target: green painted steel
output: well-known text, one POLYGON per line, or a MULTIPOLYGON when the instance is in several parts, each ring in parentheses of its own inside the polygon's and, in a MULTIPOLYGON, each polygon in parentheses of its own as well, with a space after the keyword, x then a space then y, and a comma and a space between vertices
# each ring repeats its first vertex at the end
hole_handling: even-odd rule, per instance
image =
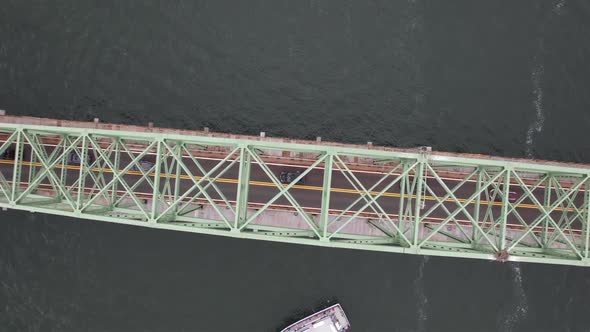
POLYGON ((398 151, 331 145, 291 143, 260 139, 244 139, 82 128, 44 126, 0 123, 0 154, 13 149, 15 158, 0 160, 0 207, 147 227, 233 237, 330 247, 453 257, 589 266, 590 212, 590 167, 549 163, 446 154, 426 150, 398 151), (291 183, 282 183, 281 170, 295 168, 300 171, 291 183))
POLYGON ((328 225, 329 221, 329 210, 330 194, 332 178, 333 168, 333 154, 327 154, 324 166, 324 172, 322 194, 322 201, 320 219, 320 223, 322 231, 321 240, 324 241, 329 241, 327 230, 328 225))

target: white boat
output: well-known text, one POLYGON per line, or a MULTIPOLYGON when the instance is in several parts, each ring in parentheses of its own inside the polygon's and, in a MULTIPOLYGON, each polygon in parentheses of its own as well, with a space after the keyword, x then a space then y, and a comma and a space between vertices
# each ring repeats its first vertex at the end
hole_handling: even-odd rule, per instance
POLYGON ((315 313, 296 322, 281 330, 281 332, 345 332, 350 330, 350 324, 340 304, 336 304, 315 313))

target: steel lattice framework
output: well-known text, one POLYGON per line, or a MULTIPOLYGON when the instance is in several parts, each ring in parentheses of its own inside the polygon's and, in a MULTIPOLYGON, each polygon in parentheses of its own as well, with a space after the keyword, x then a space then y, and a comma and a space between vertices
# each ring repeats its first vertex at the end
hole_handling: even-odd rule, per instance
POLYGON ((0 154, 9 155, 9 159, 0 160, 0 207, 164 229, 252 239, 344 248, 457 257, 551 263, 585 266, 589 264, 589 205, 590 172, 588 168, 486 158, 457 156, 426 151, 400 152, 316 144, 285 143, 260 140, 79 128, 71 128, 0 123, 0 154), (295 180, 288 184, 282 183, 275 160, 287 154, 299 156, 293 165, 300 169, 295 180), (379 172, 361 172, 357 167, 361 160, 377 166, 379 172), (316 186, 299 182, 305 179, 318 181, 316 186))

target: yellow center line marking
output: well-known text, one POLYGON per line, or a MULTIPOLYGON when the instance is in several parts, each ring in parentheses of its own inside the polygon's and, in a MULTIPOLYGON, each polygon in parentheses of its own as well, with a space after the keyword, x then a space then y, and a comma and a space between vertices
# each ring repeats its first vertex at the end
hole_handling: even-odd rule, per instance
MULTIPOLYGON (((331 188, 330 191, 336 193, 357 194, 361 194, 364 192, 355 189, 335 188, 331 188)), ((292 188, 306 190, 322 191, 324 187, 305 185, 293 185, 292 188)), ((249 181, 250 185, 265 187, 276 187, 275 183, 262 181, 249 181)), ((219 178, 213 182, 237 184, 239 182, 237 179, 229 178, 219 178)), ((80 166, 57 164, 54 168, 64 168, 74 170, 80 170, 80 166)), ((516 206, 517 208, 538 209, 538 206, 533 204, 521 203, 516 206)), ((502 202, 482 200, 479 203, 483 205, 490 204, 496 206, 502 206, 502 202)), ((102 168, 94 167, 92 170, 96 172, 113 173, 113 170, 109 168, 102 168)), ((392 197, 401 198, 401 193, 386 192, 381 195, 387 197, 392 197)), ((175 174, 160 173, 160 178, 176 178, 175 174)), ((558 207, 553 210, 556 211, 566 211, 571 212, 575 210, 572 208, 566 208, 558 207)), ((130 170, 122 173, 132 175, 143 175, 138 171, 132 171, 130 170)), ((0 160, 0 164, 14 164, 14 160, 0 160)), ((423 199, 436 201, 435 196, 423 195, 423 199)), ((191 176, 181 174, 180 179, 190 180, 191 176)), ((20 165, 27 166, 31 166, 32 163, 28 161, 23 161, 20 165)), ((468 199, 461 198, 457 198, 457 201, 464 204, 468 199)), ((380 193, 376 191, 371 191, 370 196, 376 196, 380 193)), ((41 163, 37 162, 33 165, 36 167, 44 167, 41 163)), ((453 202, 453 198, 446 198, 445 202, 453 202)), ((194 176, 193 179, 198 180, 202 178, 201 176, 194 176)), ((152 177, 156 174, 152 172, 147 175, 152 177)), ((475 204, 475 200, 473 200, 468 204, 475 204)), ((417 195, 411 195, 414 200, 417 195)), ((404 198, 411 197, 406 194, 404 198)))

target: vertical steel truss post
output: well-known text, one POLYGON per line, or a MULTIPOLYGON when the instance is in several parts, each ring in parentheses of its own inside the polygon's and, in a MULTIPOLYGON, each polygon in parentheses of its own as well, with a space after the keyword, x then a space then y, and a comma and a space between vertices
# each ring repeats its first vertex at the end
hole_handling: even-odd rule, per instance
POLYGON ((499 251, 506 251, 506 235, 508 212, 509 199, 510 183, 510 177, 513 170, 511 167, 505 167, 505 175, 502 202, 502 210, 500 218, 500 223, 501 221, 500 228, 501 228, 500 232, 500 236, 499 251))
POLYGON ((406 228, 405 225, 404 211, 405 195, 406 195, 405 190, 406 184, 408 179, 408 175, 406 171, 408 166, 407 160, 401 160, 402 166, 402 172, 407 174, 401 179, 400 188, 400 196, 398 210, 398 222, 399 226, 400 234, 396 234, 399 240, 400 235, 404 233, 406 228))
POLYGON ((250 179, 251 169, 251 157, 247 145, 240 146, 240 158, 236 204, 234 225, 232 231, 240 231, 240 227, 245 223, 248 217, 248 196, 250 179))
POLYGON ((149 220, 150 223, 157 223, 157 212, 159 209, 161 198, 161 194, 159 190, 161 178, 161 166, 163 158, 162 157, 163 152, 162 149, 162 143, 160 139, 157 139, 156 142, 157 145, 156 150, 156 159, 154 175, 153 186, 152 201, 151 212, 149 220))
MULTIPOLYGON (((0 170, 0 190, 5 197, 8 202, 12 201, 11 200, 12 190, 12 186, 8 181, 2 172, 0 170)), ((4 154, 5 152, 12 143, 14 141, 15 137, 18 133, 16 131, 12 132, 5 142, 1 143, 0 150, 0 154, 4 154)), ((14 163, 14 158, 13 161, 14 163)))
POLYGON ((79 213, 81 210, 85 195, 84 188, 85 190, 85 180, 87 176, 88 170, 89 168, 88 161, 87 134, 82 137, 82 149, 81 153, 80 166, 78 178, 78 185, 76 207, 76 209, 79 213))
MULTIPOLYGON (((182 147, 182 143, 179 141, 175 141, 174 150, 170 152, 176 156, 176 159, 172 157, 172 161, 175 165, 176 172, 175 174, 174 195, 173 202, 177 202, 179 198, 180 189, 181 171, 182 170, 180 164, 177 160, 182 160, 183 156, 182 147)), ((175 205, 172 212, 175 220, 178 216, 178 205, 175 205)))
MULTIPOLYGON (((481 194, 478 194, 476 198, 474 209, 474 220, 478 223, 480 223, 480 212, 481 198, 481 194)), ((477 192, 481 192, 481 185, 483 178, 483 171, 481 166, 477 166, 477 179, 475 191, 477 192)), ((478 228, 474 226, 472 228, 472 246, 474 247, 478 245, 480 239, 477 232, 478 228)), ((482 226, 483 228, 483 223, 482 226)))
POLYGON ((21 170, 22 166, 23 146, 23 129, 18 129, 18 135, 17 133, 16 143, 14 163, 12 183, 11 198, 10 200, 13 205, 18 203, 17 194, 19 193, 20 179, 21 170))
POLYGON ((412 246, 416 251, 419 250, 419 236, 421 220, 420 212, 422 208, 423 201, 422 193, 422 189, 425 181, 424 174, 426 160, 424 154, 421 154, 419 159, 418 170, 414 177, 417 182, 416 189, 416 198, 414 202, 414 222, 413 239, 412 246))
POLYGON ((584 252, 584 257, 586 261, 588 261, 590 248, 589 249, 590 231, 590 182, 588 179, 585 184, 584 200, 585 204, 585 219, 583 220, 584 252))
POLYGON ((33 150, 31 149, 29 153, 30 157, 29 163, 30 162, 29 166, 28 183, 30 184, 32 182, 36 175, 37 167, 37 157, 33 150))
MULTIPOLYGON (((113 173, 113 177, 119 172, 120 166, 120 162, 121 152, 120 143, 121 143, 119 138, 114 138, 113 140, 114 148, 113 146, 114 156, 114 161, 111 169, 113 173)), ((118 181, 116 181, 112 184, 111 191, 110 209, 113 209, 117 207, 116 203, 118 200, 118 181)), ((95 147, 95 149, 101 148, 99 147, 101 146, 97 144, 98 147, 95 147)), ((101 152, 95 150, 97 154, 101 152)), ((106 164, 103 160, 103 164, 106 165, 106 164)), ((104 185, 106 186, 106 182, 104 185)))
MULTIPOLYGON (((404 227, 405 227, 402 231, 404 235, 409 232, 408 237, 413 236, 414 223, 413 220, 414 201, 416 196, 416 190, 418 186, 418 179, 415 175, 411 180, 408 170, 408 160, 404 160, 406 161, 406 166, 403 171, 406 172, 405 181, 405 187, 403 188, 404 194, 404 203, 402 206, 403 210, 401 211, 404 222, 404 227)), ((412 247, 413 239, 412 239, 408 245, 412 247)))
MULTIPOLYGON (((544 208, 547 209, 549 208, 551 199, 551 187, 553 178, 553 174, 547 174, 544 193, 544 208)), ((546 249, 546 247, 548 243, 549 221, 545 215, 544 220, 543 234, 542 241, 543 245, 546 249)))
MULTIPOLYGON (((68 158, 69 154, 63 153, 60 159, 61 168, 58 185, 64 188, 64 192, 68 192, 66 185, 68 167, 68 158)), ((68 145, 72 145, 68 135, 63 136, 63 149, 65 150, 68 145)), ((61 201, 60 194, 55 198, 59 201, 61 201)), ((75 145, 73 148, 74 151, 70 153, 75 153, 77 149, 75 145)), ((82 169, 82 160, 80 160, 80 166, 82 169)), ((44 147, 42 151, 45 151, 44 147)))
POLYGON ((163 169, 161 170, 161 174, 160 181, 163 181, 163 185, 161 187, 160 191, 162 200, 161 203, 165 206, 169 203, 168 199, 172 196, 172 191, 171 178, 174 178, 173 169, 175 165, 175 158, 170 163, 170 156, 169 158, 170 151, 163 150, 162 153, 162 159, 161 161, 163 169))
POLYGON ((322 197, 320 219, 320 227, 322 232, 321 241, 329 241, 327 230, 329 218, 330 196, 331 189, 332 175, 333 170, 332 167, 334 157, 332 153, 328 153, 324 163, 324 172, 322 193, 322 197))

